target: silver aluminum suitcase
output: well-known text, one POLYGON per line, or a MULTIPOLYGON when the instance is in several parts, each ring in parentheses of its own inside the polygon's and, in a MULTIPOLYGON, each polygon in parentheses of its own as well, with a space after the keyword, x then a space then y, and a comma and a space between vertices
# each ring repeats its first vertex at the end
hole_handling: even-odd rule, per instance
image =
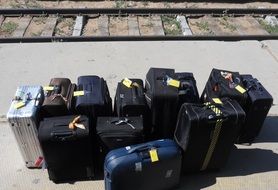
POLYGON ((25 163, 28 168, 37 168, 41 167, 42 159, 43 161, 42 153, 38 139, 38 131, 37 133, 38 126, 39 108, 42 103, 44 95, 43 94, 43 90, 41 86, 21 86, 17 88, 17 90, 14 99, 13 99, 9 110, 7 114, 7 118, 11 128, 14 134, 25 163))

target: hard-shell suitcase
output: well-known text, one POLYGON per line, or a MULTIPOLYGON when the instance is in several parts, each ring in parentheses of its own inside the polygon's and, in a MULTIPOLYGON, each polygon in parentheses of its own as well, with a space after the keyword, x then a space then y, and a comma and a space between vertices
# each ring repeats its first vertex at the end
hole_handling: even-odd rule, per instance
POLYGON ((228 99, 218 99, 218 103, 194 104, 187 103, 183 104, 179 112, 177 124, 175 132, 175 140, 183 150, 182 173, 201 171, 209 169, 221 169, 225 164, 228 158, 231 149, 236 139, 239 130, 245 119, 245 113, 237 101, 228 99))
POLYGON ((118 83, 118 84, 115 97, 114 106, 114 111, 116 116, 120 117, 139 116, 143 116, 145 134, 149 134, 151 129, 150 128, 149 116, 150 114, 149 109, 146 103, 144 91, 143 81, 140 79, 125 79, 118 83), (130 83, 125 83, 128 82, 130 83))
POLYGON ((196 81, 193 75, 193 73, 185 72, 181 72, 183 73, 175 73, 175 79, 179 81, 180 82, 179 89, 179 93, 178 91, 179 97, 178 110, 179 110, 182 104, 186 102, 187 103, 198 103, 200 102, 198 90, 196 85, 196 81))
POLYGON ((105 190, 161 190, 171 189, 178 185, 180 179, 181 157, 181 152, 180 150, 174 141, 165 139, 132 146, 128 146, 124 148, 117 149, 109 152, 105 159, 104 169, 105 177, 105 190))
POLYGON ((146 93, 145 95, 147 103, 151 111, 151 119, 152 119, 151 123, 153 128, 152 133, 155 139, 164 138, 172 138, 175 127, 176 121, 178 101, 178 87, 171 86, 168 82, 169 80, 173 81, 175 74, 174 69, 150 68, 146 76, 146 81, 145 85, 146 89, 146 93))
POLYGON ((143 126, 143 118, 141 117, 98 117, 97 122, 97 127, 96 127, 98 138, 99 136, 101 147, 102 145, 102 150, 106 152, 107 153, 111 150, 131 145, 136 144, 143 143, 144 139, 143 126))
POLYGON ((258 135, 261 129, 265 119, 271 107, 273 102, 273 98, 270 94, 257 79, 252 77, 252 75, 242 75, 243 83, 243 84, 247 91, 248 97, 247 102, 245 107, 243 107, 243 108, 246 113, 246 119, 244 124, 242 127, 237 140, 237 143, 242 143, 251 144, 258 135))
POLYGON ((43 117, 52 117, 59 116, 68 115, 70 114, 72 110, 72 98, 75 85, 71 83, 70 79, 66 78, 52 78, 49 84, 49 86, 45 87, 45 99, 42 106, 42 113, 43 117))
POLYGON ((76 96, 76 101, 75 108, 77 112, 81 114, 86 115, 95 121, 98 116, 108 116, 112 114, 112 102, 106 82, 104 79, 97 76, 91 75, 93 76, 82 76, 78 77, 77 90, 78 91, 82 91, 84 95, 76 96))
POLYGON ((50 180, 54 181, 55 183, 75 180, 84 179, 89 179, 93 177, 93 167, 92 148, 89 133, 89 122, 87 116, 75 116, 71 115, 69 116, 53 117, 44 119, 40 124, 38 137, 40 142, 46 163, 50 180))
POLYGON ((207 82, 204 90, 201 96, 202 101, 204 102, 208 101, 212 101, 212 98, 222 98, 229 97, 229 98, 237 100, 242 107, 246 104, 247 96, 246 90, 245 90, 243 86, 241 77, 239 73, 230 71, 217 69, 213 69, 210 74, 209 78, 207 82))
POLYGON ((17 89, 13 100, 7 114, 7 118, 10 126, 14 134, 20 151, 25 163, 28 168, 32 168, 41 167, 42 157, 42 153, 39 142, 37 137, 38 131, 37 132, 39 121, 39 110, 43 100, 43 90, 41 86, 21 86, 17 88, 17 89))

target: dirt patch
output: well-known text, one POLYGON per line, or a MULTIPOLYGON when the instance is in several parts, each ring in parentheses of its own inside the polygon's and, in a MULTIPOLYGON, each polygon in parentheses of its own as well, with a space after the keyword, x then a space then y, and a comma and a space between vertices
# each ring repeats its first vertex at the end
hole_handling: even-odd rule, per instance
POLYGON ((110 17, 109 20, 109 32, 111 36, 116 35, 128 35, 128 22, 127 17, 110 17))
POLYGON ((213 33, 213 32, 209 26, 209 22, 203 17, 199 17, 201 18, 189 18, 188 21, 189 26, 191 30, 194 35, 212 35, 213 33))
POLYGON ((161 16, 164 29, 165 35, 169 35, 174 36, 183 34, 182 33, 181 29, 180 24, 176 19, 176 16, 161 16))
POLYGON ((73 18, 59 18, 58 21, 57 25, 55 29, 54 35, 57 36, 71 36, 73 32, 73 29, 75 21, 73 18))
POLYGON ((96 17, 90 17, 87 21, 87 22, 83 30, 83 36, 94 36, 99 35, 98 28, 98 21, 97 23, 98 18, 96 17))
POLYGON ((8 37, 12 36, 13 33, 17 28, 19 24, 20 20, 20 18, 12 17, 6 17, 4 21, 1 26, 0 31, 0 36, 3 37, 8 37))
POLYGON ((34 17, 30 23, 26 31, 24 36, 27 37, 40 36, 42 33, 46 24, 47 18, 45 17, 34 17))
POLYGON ((147 35, 152 35, 154 34, 153 32, 153 28, 152 30, 153 25, 151 21, 151 17, 145 17, 139 16, 138 19, 138 21, 140 33, 142 36, 147 35))

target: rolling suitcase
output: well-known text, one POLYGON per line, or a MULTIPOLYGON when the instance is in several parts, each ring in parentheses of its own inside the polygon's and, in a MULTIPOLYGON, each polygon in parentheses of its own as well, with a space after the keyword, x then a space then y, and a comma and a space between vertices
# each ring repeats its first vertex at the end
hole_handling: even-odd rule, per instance
POLYGON ((246 103, 247 98, 247 94, 246 91, 243 86, 241 77, 239 73, 237 72, 233 72, 225 70, 213 69, 206 84, 205 88, 201 96, 201 98, 203 102, 212 101, 213 98, 222 98, 229 97, 229 98, 237 100, 242 107, 244 107, 246 103))
POLYGON ((198 103, 200 102, 198 90, 196 85, 196 81, 193 75, 193 73, 183 72, 181 73, 175 73, 175 79, 179 81, 180 81, 179 90, 178 95, 179 93, 179 97, 178 110, 179 110, 182 104, 185 103, 198 103))
POLYGON ((236 143, 240 143, 251 144, 258 135, 261 129, 265 119, 271 107, 273 102, 273 98, 272 97, 269 93, 257 79, 252 77, 252 75, 242 75, 243 83, 244 86, 247 90, 248 97, 247 102, 245 107, 243 107, 246 113, 246 120, 240 131, 239 136, 236 143))
POLYGON ((75 108, 77 112, 81 114, 86 115, 91 119, 94 120, 94 125, 93 123, 94 127, 96 123, 96 118, 99 116, 108 116, 112 114, 112 102, 106 82, 104 79, 97 76, 82 76, 78 77, 77 90, 75 93, 76 97, 76 101, 75 108))
POLYGON ((90 138, 89 133, 89 122, 87 116, 74 116, 73 115, 69 116, 53 117, 44 119, 40 124, 38 137, 41 145, 44 156, 47 166, 49 177, 49 179, 56 183, 69 181, 73 181, 82 179, 90 179, 94 176, 93 173, 93 165, 92 150, 90 138))
POLYGON ((49 84, 49 86, 45 87, 44 86, 45 94, 45 99, 42 106, 42 116, 45 117, 51 117, 68 115, 70 114, 72 110, 72 98, 75 87, 75 85, 71 83, 70 79, 66 78, 52 78, 49 84))
POLYGON ((108 190, 162 190, 171 189, 175 187, 179 184, 180 177, 181 159, 181 152, 175 142, 171 140, 166 139, 164 140, 159 140, 137 145, 132 146, 128 146, 124 148, 117 149, 109 152, 105 159, 104 169, 105 177, 105 189, 108 190))
POLYGON ((37 168, 41 167, 42 159, 42 153, 39 142, 37 137, 38 131, 37 132, 39 121, 38 115, 40 107, 43 101, 43 90, 41 86, 21 86, 17 88, 17 89, 13 100, 7 114, 7 118, 10 126, 15 136, 19 149, 24 160, 25 164, 28 168, 37 168))
POLYGON ((97 134, 99 138, 102 149, 105 153, 107 153, 111 150, 131 145, 136 144, 143 143, 144 141, 143 124, 143 118, 141 117, 98 117, 96 131, 97 129, 97 134))
POLYGON ((151 111, 151 118, 152 130, 151 132, 155 139, 166 138, 172 138, 175 127, 176 121, 178 101, 178 86, 172 86, 175 82, 174 78, 175 74, 174 69, 150 68, 146 76, 146 81, 145 85, 146 89, 146 93, 145 95, 147 103, 151 111), (171 83, 168 82, 171 81, 171 83))
POLYGON ((214 103, 198 104, 183 104, 179 113, 175 134, 175 140, 183 150, 182 173, 193 172, 214 169, 221 169, 225 164, 228 158, 231 149, 237 137, 240 127, 243 123, 245 118, 245 113, 237 101, 228 99, 218 99, 218 104, 214 103))
POLYGON ((114 106, 114 111, 116 116, 120 117, 139 116, 143 116, 144 130, 145 134, 149 134, 151 129, 150 128, 149 115, 150 113, 148 107, 147 107, 145 98, 143 82, 141 79, 127 79, 127 78, 118 83, 118 84, 115 97, 114 106))

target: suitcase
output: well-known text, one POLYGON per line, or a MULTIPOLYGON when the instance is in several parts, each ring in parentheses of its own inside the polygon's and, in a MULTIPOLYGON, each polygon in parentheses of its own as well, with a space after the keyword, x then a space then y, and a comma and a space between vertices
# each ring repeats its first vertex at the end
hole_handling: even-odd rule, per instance
POLYGON ((179 113, 174 138, 177 143, 183 150, 182 173, 221 169, 225 164, 228 158, 231 149, 237 137, 238 132, 245 119, 245 113, 237 101, 228 99, 218 99, 218 104, 214 103, 198 104, 185 103, 182 106, 179 113))
POLYGON ((237 143, 246 144, 251 144, 258 135, 263 125, 265 119, 271 107, 273 102, 273 98, 270 94, 257 79, 252 77, 252 75, 242 75, 243 83, 244 86, 247 90, 248 97, 246 105, 246 106, 242 108, 245 110, 246 114, 246 120, 244 124, 241 129, 239 136, 237 140, 237 143))
POLYGON ((96 131, 97 129, 97 134, 99 138, 102 149, 105 153, 107 153, 111 150, 131 145, 136 144, 143 143, 144 141, 143 126, 143 120, 142 116, 140 117, 98 117, 96 131))
POLYGON ((43 120, 40 124, 38 136, 42 149, 47 166, 49 177, 49 179, 56 183, 79 180, 82 179, 90 179, 94 176, 93 171, 93 167, 92 148, 89 133, 89 122, 87 116, 80 116, 79 120, 75 122, 73 121, 78 117, 72 115, 70 116, 64 116, 47 118, 43 120), (74 124, 75 128, 70 128, 74 124), (81 128, 75 127, 81 125, 81 128))
POLYGON ((198 90, 196 85, 196 81, 193 75, 193 73, 183 72, 181 73, 175 73, 175 79, 179 81, 180 81, 180 85, 178 95, 179 93, 179 97, 178 110, 179 110, 182 104, 185 103, 198 103, 200 102, 198 90))
POLYGON ((94 127, 96 123, 96 117, 101 116, 110 116, 112 113, 112 102, 106 82, 104 79, 97 76, 91 76, 82 76, 78 77, 77 90, 78 91, 84 92, 84 94, 79 96, 80 95, 76 96, 76 101, 75 108, 77 112, 81 114, 86 115, 91 118, 94 122, 94 127))
POLYGON ((49 86, 45 87, 44 86, 45 94, 45 99, 42 106, 42 113, 43 117, 51 117, 68 115, 70 114, 72 110, 72 98, 75 87, 75 85, 71 83, 70 79, 66 78, 52 78, 49 84, 49 86))
POLYGON ((237 100, 242 107, 244 107, 246 103, 247 98, 247 94, 246 91, 243 86, 241 77, 239 73, 237 72, 233 72, 225 70, 213 69, 210 74, 209 78, 207 82, 204 90, 201 96, 201 99, 203 102, 212 101, 212 98, 220 98, 229 97, 229 98, 237 100))
POLYGON ((7 114, 7 118, 10 126, 15 136, 19 149, 24 160, 25 164, 28 168, 37 168, 41 167, 42 159, 42 153, 39 142, 37 137, 38 131, 37 132, 39 121, 38 115, 40 107, 43 101, 43 90, 41 86, 21 86, 17 88, 17 89, 13 100, 7 114))
POLYGON ((146 93, 145 95, 147 103, 151 111, 151 118, 152 130, 151 132, 154 138, 154 139, 167 138, 172 138, 175 127, 176 121, 178 101, 178 87, 173 87, 175 86, 168 85, 167 81, 170 79, 174 79, 175 75, 174 69, 150 68, 146 76, 146 80, 145 85, 146 89, 146 93))
POLYGON ((139 116, 143 116, 144 130, 145 134, 149 134, 151 129, 150 126, 150 119, 149 117, 150 113, 148 107, 147 107, 145 98, 143 82, 141 79, 127 79, 127 78, 118 83, 118 84, 115 97, 114 106, 114 111, 116 116, 120 117, 139 116))
POLYGON ((109 152, 105 159, 105 163, 104 168, 105 172, 105 189, 108 190, 162 190, 171 189, 178 186, 180 178, 181 158, 181 152, 175 142, 171 140, 166 139, 164 140, 159 140, 146 143, 113 150, 109 152))

